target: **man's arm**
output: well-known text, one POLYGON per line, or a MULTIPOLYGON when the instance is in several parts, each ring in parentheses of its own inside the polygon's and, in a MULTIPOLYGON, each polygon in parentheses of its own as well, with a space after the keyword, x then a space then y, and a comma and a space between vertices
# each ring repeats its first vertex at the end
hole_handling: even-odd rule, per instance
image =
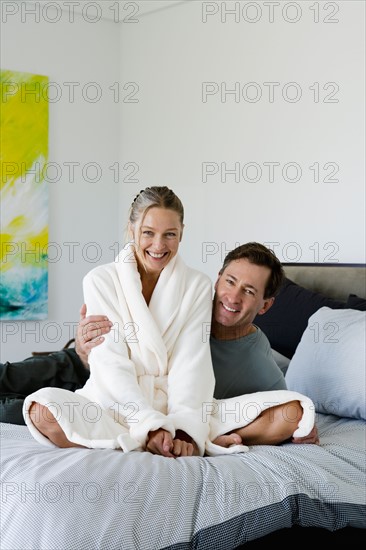
POLYGON ((88 357, 92 349, 104 342, 104 335, 110 332, 113 323, 106 316, 100 315, 86 316, 87 309, 85 304, 83 304, 80 309, 80 318, 75 337, 75 350, 85 367, 88 368, 88 357))

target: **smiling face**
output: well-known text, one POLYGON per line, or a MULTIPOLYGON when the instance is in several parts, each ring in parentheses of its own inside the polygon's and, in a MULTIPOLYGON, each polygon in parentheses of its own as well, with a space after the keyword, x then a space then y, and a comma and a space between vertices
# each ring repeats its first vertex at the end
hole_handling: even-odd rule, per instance
POLYGON ((250 263, 245 257, 231 262, 219 276, 215 285, 215 293, 213 305, 212 334, 219 339, 236 339, 249 333, 256 315, 265 313, 273 303, 273 298, 264 299, 265 289, 270 273, 270 269, 264 266, 260 266, 250 263))
POLYGON ((137 259, 139 267, 151 274, 159 274, 168 263, 177 253, 183 230, 178 213, 173 210, 157 207, 152 207, 146 213, 140 226, 132 228, 134 239, 137 245, 137 259))

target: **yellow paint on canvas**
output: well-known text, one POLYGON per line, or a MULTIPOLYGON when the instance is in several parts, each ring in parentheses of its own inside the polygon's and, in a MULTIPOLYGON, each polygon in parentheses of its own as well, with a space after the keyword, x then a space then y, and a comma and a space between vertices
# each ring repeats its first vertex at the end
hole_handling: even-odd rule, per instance
POLYGON ((27 73, 2 70, 0 74, 1 124, 0 179, 1 205, 1 252, 0 319, 10 318, 29 319, 45 318, 47 309, 48 279, 47 251, 48 243, 48 185, 43 176, 48 156, 48 77, 27 73))
POLYGON ((36 162, 41 162, 43 166, 48 156, 48 108, 47 93, 48 77, 9 71, 0 71, 1 113, 1 145, 0 168, 1 188, 9 181, 13 182, 20 177, 24 179, 26 174, 36 162))

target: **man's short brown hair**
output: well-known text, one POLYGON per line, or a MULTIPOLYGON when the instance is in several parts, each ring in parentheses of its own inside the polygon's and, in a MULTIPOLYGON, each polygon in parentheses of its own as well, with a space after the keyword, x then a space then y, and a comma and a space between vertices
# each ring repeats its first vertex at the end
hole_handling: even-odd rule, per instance
POLYGON ((266 285, 264 297, 266 299, 273 297, 277 294, 283 282, 285 275, 282 265, 273 251, 261 244, 256 242, 249 242, 238 247, 229 252, 225 258, 220 273, 221 274, 231 262, 246 258, 252 264, 269 268, 271 272, 266 285))

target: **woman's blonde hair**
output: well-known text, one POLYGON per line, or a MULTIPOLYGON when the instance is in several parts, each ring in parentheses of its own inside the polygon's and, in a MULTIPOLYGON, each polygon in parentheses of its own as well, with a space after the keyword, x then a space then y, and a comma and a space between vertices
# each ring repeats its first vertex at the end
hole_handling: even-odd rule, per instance
POLYGON ((183 228, 184 216, 184 210, 182 202, 172 190, 165 186, 152 186, 144 189, 139 192, 134 199, 131 205, 129 213, 129 226, 136 227, 141 224, 146 214, 151 208, 156 207, 168 209, 175 211, 178 215, 183 228))

